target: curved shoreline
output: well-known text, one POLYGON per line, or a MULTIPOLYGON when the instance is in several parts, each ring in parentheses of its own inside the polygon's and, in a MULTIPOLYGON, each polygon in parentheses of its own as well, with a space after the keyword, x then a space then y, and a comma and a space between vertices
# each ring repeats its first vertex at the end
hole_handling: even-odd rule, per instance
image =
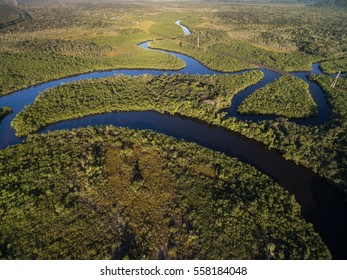
POLYGON ((335 259, 347 259, 347 241, 345 237, 347 233, 347 205, 344 199, 344 193, 331 185, 326 179, 322 178, 306 167, 296 164, 292 161, 285 160, 277 150, 270 150, 263 144, 222 127, 211 125, 200 120, 177 115, 172 115, 149 111, 135 112, 118 112, 98 114, 72 120, 63 121, 46 127, 38 133, 44 133, 64 129, 75 129, 89 126, 112 125, 134 129, 147 129, 173 137, 177 139, 195 143, 210 149, 221 152, 232 157, 236 157, 241 161, 251 165, 270 177, 295 196, 296 201, 300 204, 303 217, 314 226, 315 231, 319 233, 335 259))
MULTIPOLYGON (((297 200, 301 206, 303 214, 307 220, 313 223, 315 229, 321 236, 331 251, 334 258, 347 258, 347 252, 347 222, 345 218, 347 214, 347 209, 343 194, 311 170, 284 159, 279 152, 270 150, 264 145, 232 131, 204 123, 200 123, 194 119, 149 112, 124 112, 99 114, 78 119, 65 121, 51 125, 41 131, 76 128, 91 125, 98 125, 113 124, 138 129, 149 129, 172 136, 179 139, 184 139, 224 153, 230 156, 236 156, 241 160, 252 165, 269 176, 296 196, 297 200)), ((244 70, 239 72, 223 73, 208 68, 193 58, 183 54, 160 50, 161 51, 175 56, 182 59, 186 63, 186 67, 179 70, 135 69, 119 69, 108 71, 99 71, 82 74, 55 80, 26 88, 4 96, 0 97, 0 107, 11 106, 14 112, 0 123, 0 150, 10 145, 21 143, 25 139, 16 137, 15 133, 10 124, 15 115, 21 111, 26 105, 31 104, 40 93, 46 89, 58 86, 63 83, 94 78, 99 78, 121 74, 133 76, 145 74, 160 75, 164 73, 173 74, 217 74, 222 75, 243 73, 249 70, 244 70)), ((252 87, 257 88, 262 87, 262 81, 266 84, 279 73, 263 68, 258 69, 268 71, 269 75, 260 82, 247 88, 252 93, 252 87)), ((138 46, 148 48, 148 40, 138 46)), ((295 75, 306 76, 308 72, 299 72, 295 75)), ((314 85, 320 89, 315 83, 309 82, 309 86, 314 85)), ((325 101, 324 93, 320 90, 322 95, 325 101)), ((312 66, 318 67, 318 63, 312 66)), ((238 95, 234 97, 232 104, 238 95)))

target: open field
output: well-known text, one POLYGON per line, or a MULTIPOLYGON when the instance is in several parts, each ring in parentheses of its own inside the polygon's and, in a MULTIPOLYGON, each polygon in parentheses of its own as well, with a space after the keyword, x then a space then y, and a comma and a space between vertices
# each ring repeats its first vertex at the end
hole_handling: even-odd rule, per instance
POLYGON ((180 36, 182 31, 173 21, 179 17, 174 11, 169 17, 151 15, 151 10, 146 7, 147 13, 142 13, 145 6, 129 5, 122 3, 95 7, 95 4, 33 4, 26 7, 33 16, 33 20, 19 23, 0 30, 0 56, 3 66, 0 70, 0 96, 24 87, 50 80, 96 70, 106 70, 116 68, 144 68, 177 69, 184 67, 183 62, 166 54, 147 51, 137 47, 138 42, 160 38, 166 33, 170 37, 180 36), (139 28, 137 28, 137 20, 139 20, 139 28), (152 18, 158 21, 148 20, 152 18), (165 26, 160 28, 156 26, 165 26))
POLYGON ((28 86, 50 80, 95 70, 106 70, 114 68, 144 68, 177 69, 184 67, 181 61, 162 53, 146 51, 136 46, 140 42, 162 38, 177 38, 153 42, 152 46, 186 53, 196 58, 211 68, 226 71, 233 71, 261 66, 286 71, 310 69, 311 63, 320 60, 341 59, 336 63, 325 62, 321 67, 329 73, 346 70, 346 56, 346 12, 340 9, 285 5, 268 7, 263 5, 253 6, 237 6, 201 4, 198 7, 192 3, 171 3, 164 6, 154 2, 147 3, 121 2, 99 4, 86 2, 74 4, 70 2, 62 4, 44 3, 28 3, 22 6, 34 19, 25 21, 0 29, 0 56, 3 66, 0 70, 0 96, 28 86), (182 31, 173 21, 180 19, 194 32, 191 36, 181 37, 182 31), (305 15, 310 13, 310 19, 305 15), (200 41, 197 47, 198 36, 200 41))
MULTIPOLYGON (((263 66, 279 70, 290 71, 309 70, 312 62, 322 60, 345 58, 347 42, 346 33, 346 10, 342 9, 307 7, 309 6, 281 5, 270 6, 266 5, 253 6, 255 5, 235 6, 222 5, 218 7, 212 12, 201 13, 198 17, 193 15, 183 19, 181 23, 188 26, 193 32, 192 36, 173 40, 156 41, 151 46, 186 53, 198 59, 211 68, 226 71, 234 71, 254 66, 263 66)), ((344 71, 347 63, 343 60, 339 65, 334 65, 324 68, 331 72, 344 71)))

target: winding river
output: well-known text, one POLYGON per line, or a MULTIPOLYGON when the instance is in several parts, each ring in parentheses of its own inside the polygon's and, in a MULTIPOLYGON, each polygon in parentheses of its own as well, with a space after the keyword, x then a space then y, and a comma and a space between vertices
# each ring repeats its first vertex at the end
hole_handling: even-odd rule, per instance
MULTIPOLYGON (((279 152, 269 149, 264 145, 231 131, 204 123, 198 120, 179 116, 173 116, 152 112, 115 112, 90 116, 74 120, 69 120, 54 124, 40 131, 40 133, 57 130, 84 127, 91 125, 105 125, 109 124, 137 129, 150 129, 180 139, 196 143, 211 149, 222 152, 230 156, 236 156, 242 161, 250 164, 269 176, 293 194, 302 208, 302 216, 311 223, 327 245, 335 259, 347 259, 347 207, 343 193, 313 172, 309 169, 284 159, 279 152)), ((177 73, 218 75, 225 74, 238 74, 246 71, 230 73, 223 73, 209 69, 191 57, 178 53, 160 50, 154 50, 164 52, 175 56, 183 60, 186 64, 186 68, 176 71, 146 70, 116 70, 90 73, 48 82, 21 90, 0 98, 0 107, 9 106, 15 111, 0 123, 0 150, 10 145, 21 143, 25 139, 17 138, 10 124, 13 119, 26 105, 31 104, 42 91, 66 83, 93 78, 99 78, 122 74, 133 76, 145 74, 160 75, 164 73, 171 74, 177 73)), ((322 90, 314 83, 307 80, 306 75, 310 73, 321 74, 318 64, 314 64, 311 72, 291 73, 309 84, 310 91, 318 107, 318 116, 303 120, 293 119, 296 123, 315 125, 325 122, 330 117, 330 109, 324 97, 322 90)), ((251 93, 278 78, 280 74, 264 68, 259 68, 264 74, 264 78, 257 84, 247 88, 234 97, 227 116, 233 116, 240 119, 257 120, 276 118, 274 116, 242 116, 237 113, 237 107, 251 93)), ((175 23, 180 25, 186 36, 190 34, 189 29, 181 25, 179 20, 175 23)), ((139 46, 148 49, 148 42, 143 42, 139 46)))

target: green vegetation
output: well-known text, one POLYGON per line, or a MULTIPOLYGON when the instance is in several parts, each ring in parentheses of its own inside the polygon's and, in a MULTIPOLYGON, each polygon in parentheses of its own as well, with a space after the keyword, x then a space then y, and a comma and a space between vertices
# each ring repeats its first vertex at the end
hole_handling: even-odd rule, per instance
POLYGON ((251 44, 236 40, 227 39, 225 32, 210 30, 200 32, 195 32, 191 35, 180 39, 155 41, 150 43, 151 47, 175 51, 187 54, 197 59, 210 68, 226 72, 231 71, 237 71, 262 66, 279 70, 291 71, 298 70, 309 70, 313 61, 317 60, 307 55, 299 54, 274 53, 251 45, 251 44), (197 46, 198 36, 201 43, 197 46))
POLYGON ((327 59, 338 58, 346 56, 346 50, 347 39, 345 35, 347 26, 345 19, 347 11, 343 9, 317 8, 318 7, 285 5, 275 6, 264 5, 255 7, 249 6, 243 6, 238 9, 226 9, 218 12, 217 17, 229 30, 229 36, 235 39, 239 38, 243 40, 265 49, 269 48, 273 50, 295 53, 301 52, 311 56, 325 57, 327 59))
POLYGON ((271 149, 276 149, 280 151, 285 159, 292 160, 298 164, 308 167, 321 176, 326 178, 340 188, 347 189, 347 177, 346 146, 346 137, 347 125, 340 119, 333 119, 327 124, 320 126, 309 126, 299 125, 286 119, 263 121, 255 123, 238 121, 232 118, 222 120, 221 125, 229 129, 240 132, 242 134, 265 144, 271 149))
MULTIPOLYGON (((0 54, 0 58, 3 66, 0 70, 0 95, 6 94, 25 87, 49 80, 73 75, 79 73, 116 68, 143 68, 145 64, 149 68, 157 68, 159 66, 165 69, 178 69, 184 67, 184 62, 172 56, 165 54, 158 55, 154 52, 144 50, 137 47, 139 49, 134 56, 131 51, 124 55, 113 58, 105 58, 105 52, 110 51, 110 47, 101 47, 93 43, 83 42, 74 43, 61 41, 50 41, 49 45, 53 44, 52 49, 59 49, 58 53, 53 50, 51 54, 38 50, 27 53, 23 52, 11 54, 0 54), (65 49, 71 50, 67 56, 65 49), (76 49, 79 54, 75 55, 76 49), (142 56, 140 61, 138 55, 142 56)), ((137 38, 138 42, 142 41, 143 34, 135 34, 131 35, 137 38)), ((35 49, 35 42, 30 42, 26 50, 35 49)), ((43 42, 39 42, 39 46, 44 46, 43 42)), ((25 45, 22 41, 21 45, 25 45)))
MULTIPOLYGON (((114 43, 119 40, 128 40, 125 45, 133 45, 137 48, 136 53, 131 51, 132 47, 128 46, 130 50, 126 54, 112 58, 107 58, 106 55, 112 52, 112 47, 99 45, 92 42, 81 41, 75 42, 58 40, 22 42, 18 43, 17 53, 9 54, 0 54, 0 58, 4 67, 0 69, 0 93, 5 94, 21 88, 49 80, 95 70, 103 70, 115 68, 142 68, 145 66, 148 68, 157 68, 158 66, 165 69, 178 69, 184 67, 184 63, 180 60, 172 56, 165 54, 157 54, 153 52, 138 48, 135 42, 140 42, 149 37, 141 31, 137 31, 131 35, 120 36, 114 43), (43 51, 39 48, 47 48, 43 51), (141 55, 141 60, 137 57, 141 55)), ((97 38, 99 42, 103 39, 97 38)))
POLYGON ((189 16, 181 22, 186 25, 194 32, 191 36, 172 40, 157 41, 152 43, 153 47, 167 49, 189 54, 211 68, 226 71, 233 71, 258 66, 262 66, 279 70, 290 71, 309 70, 312 62, 324 59, 328 60, 342 58, 347 56, 346 21, 346 10, 342 9, 321 8, 304 6, 283 5, 279 6, 259 5, 221 5, 216 7, 216 12, 201 14, 197 17, 189 16), (200 41, 197 46, 198 36, 200 41))
MULTIPOLYGON (((0 151, 0 259, 194 259, 330 259, 329 252, 311 226, 300 218, 300 209, 294 198, 267 177, 246 164, 192 144, 177 141, 152 132, 104 127, 52 133, 45 135, 31 135, 25 143, 0 151)), ((325 60, 321 67, 327 74, 346 70, 347 45, 346 36, 346 10, 300 6, 225 5, 174 3, 163 6, 157 3, 106 2, 101 4, 82 1, 76 4, 26 3, 25 8, 33 17, 33 21, 18 21, 0 28, 0 96, 37 83, 70 75, 114 68, 149 68, 178 69, 184 66, 183 62, 169 55, 140 49, 137 44, 147 40, 166 39, 152 42, 152 46, 181 52, 191 55, 213 69, 232 71, 262 66, 283 71, 308 70, 314 61, 325 60), (183 37, 181 29, 173 23, 178 18, 194 32, 191 36, 183 37)), ((150 110, 192 117, 241 133, 280 151, 285 158, 307 166, 339 187, 347 189, 346 133, 347 129, 347 108, 346 79, 340 79, 335 89, 330 88, 333 78, 313 75, 309 77, 324 89, 333 112, 330 122, 320 126, 304 126, 282 119, 252 123, 226 117, 226 110, 235 93, 262 79, 261 71, 252 71, 241 75, 229 76, 189 76, 185 75, 128 77, 124 76, 78 82, 47 90, 15 117, 12 124, 19 136, 28 135, 54 122, 110 111, 150 110)), ((251 104, 244 103, 239 109, 260 113, 265 106, 265 112, 288 116, 305 117, 316 110, 307 92, 307 85, 295 78, 285 76, 250 97, 251 104), (271 90, 282 93, 279 104, 267 98, 258 99, 257 94, 271 90)), ((0 107, 0 120, 10 109, 0 107)))
POLYGON ((174 13, 162 13, 151 17, 150 20, 157 23, 150 26, 149 31, 154 34, 158 35, 165 38, 175 38, 183 35, 183 32, 181 28, 177 25, 172 25, 175 21, 179 19, 182 15, 174 13))
MULTIPOLYGON (((320 60, 336 60, 347 57, 346 28, 346 11, 342 9, 322 8, 294 5, 269 6, 261 5, 225 5, 200 3, 198 8, 195 3, 166 4, 118 1, 97 4, 86 1, 74 3, 68 2, 63 4, 27 2, 24 7, 33 18, 29 21, 20 21, 15 24, 0 29, 0 57, 2 64, 0 71, 0 96, 19 89, 49 80, 96 70, 105 70, 117 68, 145 68, 178 69, 184 66, 183 62, 169 55, 158 52, 151 52, 138 48, 137 44, 144 41, 165 38, 179 38, 172 40, 155 41, 151 45, 189 54, 211 68, 226 71, 232 71, 262 66, 286 71, 301 70, 309 70, 312 62, 320 60), (194 32, 191 36, 182 37, 182 31, 174 22, 178 18, 194 32), (200 44, 197 48, 197 37, 200 37, 200 44)), ((344 71, 340 64, 325 62, 328 72, 344 71)))
POLYGON ((239 107, 238 112, 242 114, 266 114, 282 116, 290 118, 304 118, 317 114, 317 106, 310 94, 308 84, 300 79, 293 76, 282 76, 272 83, 270 83, 256 91, 244 100, 239 107))
MULTIPOLYGON (((240 121, 234 118, 226 118, 225 110, 229 107, 233 94, 251 84, 255 83, 261 79, 261 72, 253 71, 242 75, 228 76, 187 76, 183 75, 167 76, 150 76, 132 77, 118 76, 110 78, 78 82, 51 89, 41 94, 35 101, 16 116, 12 123, 18 135, 22 136, 34 132, 43 127, 52 123, 68 119, 82 117, 87 115, 113 111, 150 110, 173 114, 177 113, 185 116, 197 118, 215 125, 222 126, 264 143, 270 148, 278 149, 286 159, 291 160, 308 167, 322 176, 327 178, 340 188, 347 188, 345 153, 346 122, 344 116, 339 115, 323 126, 305 126, 296 124, 285 119, 253 123, 240 121)), ((346 94, 336 94, 331 96, 330 103, 333 107, 333 111, 337 110, 335 106, 345 107, 337 104, 347 104, 346 94)))
POLYGON ((329 87, 335 79, 322 75, 310 75, 310 79, 318 83, 322 88, 332 109, 332 115, 330 121, 323 125, 319 126, 305 126, 296 124, 285 119, 281 119, 274 121, 264 121, 256 123, 245 123, 236 121, 232 119, 227 119, 222 121, 222 125, 230 129, 238 131, 248 137, 264 143, 269 147, 278 149, 286 159, 289 159, 308 167, 322 176, 327 178, 341 188, 347 190, 347 160, 346 162, 347 130, 347 85, 346 78, 339 79, 335 88, 329 87))
POLYGON ((204 259, 326 259, 331 257, 326 247, 310 225, 300 217, 300 209, 294 198, 270 179, 253 168, 234 159, 190 143, 176 141, 171 138, 148 131, 138 131, 110 127, 90 128, 31 136, 25 143, 0 151, 0 224, 0 259, 204 259))
POLYGON ((99 113, 115 111, 134 111, 153 110, 173 114, 178 113, 182 115, 194 117, 207 121, 218 119, 221 111, 229 106, 233 95, 250 85, 259 82, 263 76, 261 71, 252 71, 239 75, 213 76, 189 76, 185 75, 159 76, 146 75, 138 77, 130 77, 121 75, 109 78, 77 82, 50 89, 39 96, 35 101, 16 116, 12 123, 18 136, 28 135, 47 125, 60 121, 99 113))
POLYGON ((328 74, 332 74, 336 73, 340 71, 346 73, 347 71, 347 57, 340 59, 322 62, 320 65, 321 70, 328 74))
POLYGON ((182 32, 180 28, 173 23, 176 13, 169 13, 168 17, 153 17, 164 22, 148 21, 149 16, 145 16, 139 23, 138 29, 136 23, 143 8, 142 5, 119 3, 100 5, 96 10, 93 3, 61 4, 28 4, 28 9, 33 15, 33 20, 18 23, 0 30, 0 59, 2 63, 0 70, 0 96, 28 86, 54 79, 97 70, 105 70, 117 68, 134 68, 179 69, 184 67, 184 62, 168 54, 144 50, 136 45, 141 42, 160 38, 166 33, 170 36, 180 36, 182 32), (152 29, 158 35, 148 32, 152 29))
POLYGON ((13 112, 12 108, 6 106, 1 108, 0 109, 0 121, 8 115, 12 113, 13 112))
POLYGON ((321 75, 310 75, 309 78, 311 80, 318 83, 318 85, 322 88, 333 111, 334 117, 338 119, 342 119, 345 123, 347 120, 347 77, 342 78, 340 77, 337 81, 335 88, 332 88, 331 85, 335 79, 335 78, 325 76, 321 75))

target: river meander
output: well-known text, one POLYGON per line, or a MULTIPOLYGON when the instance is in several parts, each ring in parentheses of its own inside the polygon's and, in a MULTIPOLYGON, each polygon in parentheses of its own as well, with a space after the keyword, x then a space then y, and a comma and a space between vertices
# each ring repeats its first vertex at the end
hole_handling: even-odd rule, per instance
MULTIPOLYGON (((108 125, 123 126, 135 129, 149 129, 183 140, 193 142, 211 149, 222 152, 230 156, 236 156, 242 161, 250 164, 269 176, 293 194, 302 208, 302 213, 305 219, 313 224, 315 229, 324 240, 335 259, 347 259, 347 208, 343 193, 309 169, 284 159, 279 152, 269 149, 264 145, 231 131, 204 123, 198 120, 179 116, 166 115, 155 112, 115 112, 90 116, 74 120, 69 120, 54 124, 40 131, 42 133, 63 129, 70 129, 95 125, 108 125)), ((167 71, 142 69, 136 70, 126 70, 122 69, 84 74, 45 83, 15 92, 11 94, 0 98, 0 107, 9 106, 15 111, 0 123, 0 150, 10 145, 21 143, 24 139, 15 136, 15 131, 11 128, 10 124, 16 114, 23 110, 25 106, 31 104, 42 91, 62 84, 80 80, 100 78, 121 74, 133 76, 146 74, 161 75, 165 73, 169 75, 186 73, 190 75, 199 74, 215 75, 238 74, 246 71, 231 73, 223 73, 209 69, 196 60, 183 54, 160 50, 182 59, 187 67, 177 71, 167 71)), ((310 73, 321 74, 318 64, 314 64, 311 72, 291 73, 309 83, 309 89, 318 107, 318 116, 302 120, 290 120, 302 124, 318 125, 328 120, 331 111, 324 97, 322 90, 314 83, 307 80, 306 75, 310 73)), ((278 78, 280 74, 274 71, 263 68, 259 68, 264 74, 264 78, 257 84, 247 88, 235 96, 228 111, 228 116, 255 121, 259 120, 275 118, 275 116, 240 116, 236 111, 239 104, 251 93, 278 78)), ((182 26, 179 21, 175 22, 182 27, 186 35, 190 34, 189 28, 182 26)), ((148 49, 148 42, 143 42, 139 46, 148 49)))

